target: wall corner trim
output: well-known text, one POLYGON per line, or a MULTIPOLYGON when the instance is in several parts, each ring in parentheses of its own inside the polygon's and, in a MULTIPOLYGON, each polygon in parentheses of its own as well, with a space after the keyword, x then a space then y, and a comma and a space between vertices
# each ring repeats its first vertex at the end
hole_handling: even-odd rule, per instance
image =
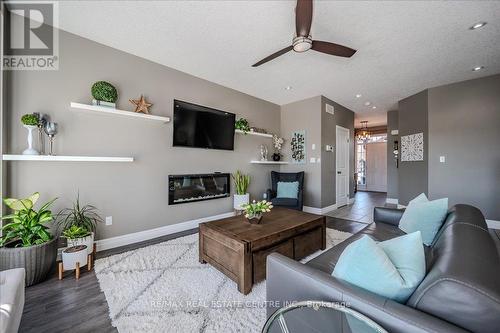
POLYGON ((492 229, 496 229, 500 230, 500 221, 494 220, 492 220, 486 219, 486 221, 488 228, 492 229))
POLYGON ((156 228, 123 235, 99 240, 96 241, 96 245, 97 251, 101 251, 140 242, 183 231, 195 228, 201 223, 207 222, 234 216, 235 212, 230 212, 221 214, 192 220, 156 228))

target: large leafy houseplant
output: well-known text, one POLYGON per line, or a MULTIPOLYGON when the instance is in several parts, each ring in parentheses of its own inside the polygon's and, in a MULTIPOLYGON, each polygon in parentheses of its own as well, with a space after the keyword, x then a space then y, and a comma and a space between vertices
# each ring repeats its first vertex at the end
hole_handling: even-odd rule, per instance
POLYGON ((15 246, 29 247, 30 246, 42 244, 51 240, 53 237, 49 229, 45 224, 51 222, 53 218, 52 214, 49 208, 56 199, 51 200, 45 204, 37 211, 33 208, 41 195, 37 192, 27 198, 23 199, 12 199, 14 198, 3 199, 6 206, 13 210, 13 213, 2 217, 2 220, 8 220, 12 221, 2 227, 3 236, 0 240, 0 247, 8 243, 15 242, 15 246))
POLYGON ((55 263, 57 252, 57 238, 52 235, 47 224, 51 222, 53 218, 52 214, 49 208, 56 199, 50 201, 43 205, 37 211, 34 207, 40 196, 38 192, 25 199, 5 199, 4 203, 12 210, 11 214, 2 217, 2 220, 10 221, 2 229, 3 235, 0 239, 0 271, 15 268, 21 267, 25 269, 25 285, 29 286, 42 281, 47 277, 52 267, 55 263))

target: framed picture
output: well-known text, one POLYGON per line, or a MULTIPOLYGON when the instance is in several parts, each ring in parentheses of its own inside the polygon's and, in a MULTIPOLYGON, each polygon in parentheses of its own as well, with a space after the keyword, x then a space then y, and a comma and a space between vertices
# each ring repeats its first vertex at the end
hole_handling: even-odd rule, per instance
POLYGON ((424 144, 423 133, 416 133, 418 134, 407 135, 401 137, 401 162, 414 161, 424 161, 424 144))
POLYGON ((306 139, 305 132, 306 131, 303 130, 299 131, 295 131, 292 136, 290 143, 292 156, 291 157, 292 163, 299 164, 304 164, 306 161, 306 139))

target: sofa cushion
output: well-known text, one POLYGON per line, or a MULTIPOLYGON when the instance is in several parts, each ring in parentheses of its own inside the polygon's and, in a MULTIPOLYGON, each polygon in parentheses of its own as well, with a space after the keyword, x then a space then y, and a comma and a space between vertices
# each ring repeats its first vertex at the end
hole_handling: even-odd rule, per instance
POLYGON ((421 235, 419 231, 386 241, 377 243, 371 238, 365 235, 355 242, 351 243, 342 253, 332 274, 334 277, 372 292, 381 296, 389 298, 401 303, 406 301, 424 277, 425 273, 425 259, 421 235))
POLYGON ((399 223, 399 228, 407 233, 412 233, 419 230, 422 234, 423 243, 430 246, 443 223, 446 217, 448 208, 448 200, 447 198, 429 201, 423 193, 411 201, 403 214, 399 223))
POLYGON ((271 201, 273 205, 278 206, 287 206, 292 207, 297 206, 298 202, 298 199, 290 198, 273 198, 271 201))
POLYGON ((291 198, 296 199, 298 198, 299 182, 297 181, 291 182, 287 182, 279 181, 277 184, 277 197, 280 198, 291 198))
POLYGON ((457 205, 451 210, 432 247, 432 267, 422 282, 408 301, 407 305, 437 317, 474 332, 498 332, 500 321, 500 258, 494 242, 486 228, 486 224, 481 213, 477 208, 466 205, 457 205))

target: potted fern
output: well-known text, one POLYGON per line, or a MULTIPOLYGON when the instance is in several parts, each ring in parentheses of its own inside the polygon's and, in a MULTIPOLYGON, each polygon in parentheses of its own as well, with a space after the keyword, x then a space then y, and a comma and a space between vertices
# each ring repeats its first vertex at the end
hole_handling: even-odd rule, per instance
POLYGON ((51 200, 45 204, 37 211, 33 208, 41 195, 37 192, 27 198, 23 199, 17 199, 9 198, 4 200, 5 205, 13 211, 10 215, 2 216, 2 220, 7 220, 11 221, 2 227, 3 236, 0 239, 0 271, 15 268, 24 267, 26 275, 25 284, 29 286, 42 281, 46 278, 52 266, 55 262, 57 253, 57 238, 52 235, 47 224, 51 222, 53 218, 49 208, 56 199, 51 200))
POLYGON ((97 207, 90 205, 81 206, 79 199, 79 195, 78 193, 76 200, 71 208, 64 208, 57 214, 56 222, 60 231, 62 232, 62 236, 66 238, 68 247, 80 245, 86 245, 88 254, 92 253, 97 224, 103 222, 102 218, 97 213, 97 207))
POLYGON ((238 170, 232 175, 235 185, 234 204, 233 206, 235 210, 243 210, 242 205, 249 204, 249 193, 247 192, 250 181, 250 176, 243 174, 238 170))

